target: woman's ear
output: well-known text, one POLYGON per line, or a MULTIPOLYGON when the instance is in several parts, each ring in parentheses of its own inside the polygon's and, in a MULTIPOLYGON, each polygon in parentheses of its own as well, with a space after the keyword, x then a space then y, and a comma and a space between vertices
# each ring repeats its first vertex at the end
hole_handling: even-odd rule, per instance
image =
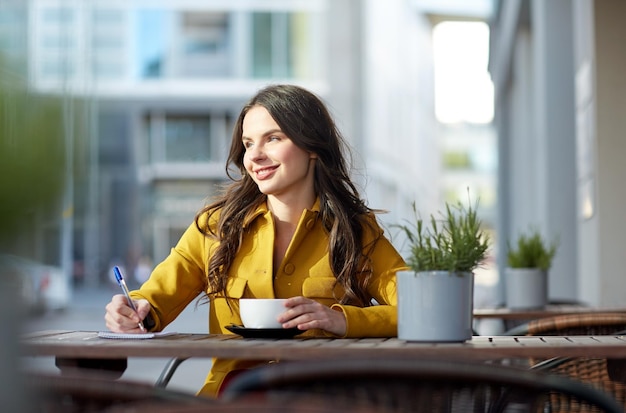
POLYGON ((318 158, 317 154, 311 152, 310 155, 310 159, 318 159, 318 158))

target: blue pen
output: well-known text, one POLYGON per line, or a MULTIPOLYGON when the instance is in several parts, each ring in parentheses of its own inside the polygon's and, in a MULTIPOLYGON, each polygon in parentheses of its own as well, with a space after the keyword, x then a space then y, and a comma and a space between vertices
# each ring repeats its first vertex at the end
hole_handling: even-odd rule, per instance
MULTIPOLYGON (((118 284, 119 284, 123 291, 123 292, 127 299, 129 305, 137 314, 137 309, 134 304, 129 294, 129 291, 121 273, 121 272, 117 266, 114 266, 113 270, 118 284)), ((144 332, 146 331, 142 321, 138 323, 139 328, 144 332)))

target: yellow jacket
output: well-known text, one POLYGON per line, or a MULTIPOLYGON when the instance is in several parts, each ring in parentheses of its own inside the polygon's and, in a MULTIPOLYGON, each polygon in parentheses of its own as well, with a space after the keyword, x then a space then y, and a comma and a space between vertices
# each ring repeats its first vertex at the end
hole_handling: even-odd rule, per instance
MULTIPOLYGON (((373 274, 368 291, 380 305, 363 308, 338 304, 333 295, 334 278, 329 264, 328 237, 317 217, 320 208, 317 202, 312 209, 303 211, 292 240, 278 269, 273 271, 274 224, 266 204, 261 205, 244 226, 247 230, 243 238, 241 248, 230 267, 227 295, 232 298, 232 311, 223 295, 210 299, 209 318, 209 332, 213 334, 233 334, 224 328, 230 324, 242 325, 238 310, 237 298, 288 298, 294 296, 303 296, 314 299, 344 313, 347 321, 347 331, 345 337, 392 337, 397 335, 397 301, 395 272, 405 267, 404 261, 388 240, 382 236, 371 255, 373 274)), ((217 241, 204 236, 192 223, 166 259, 155 268, 148 281, 130 295, 135 299, 146 298, 152 305, 151 315, 156 323, 152 330, 160 331, 175 319, 203 290, 208 270, 208 258, 217 241)), ((267 361, 252 361, 215 359, 200 394, 214 397, 226 375, 231 371, 251 367, 267 361)), ((310 330, 305 335, 321 335, 325 332, 310 330)), ((337 287, 337 297, 341 297, 341 289, 337 287)))

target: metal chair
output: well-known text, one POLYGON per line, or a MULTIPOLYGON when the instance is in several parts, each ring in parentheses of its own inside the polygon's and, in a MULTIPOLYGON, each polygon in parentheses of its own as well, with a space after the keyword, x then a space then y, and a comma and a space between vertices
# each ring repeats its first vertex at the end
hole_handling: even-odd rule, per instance
POLYGON ((530 335, 534 336, 543 335, 600 335, 613 334, 618 331, 626 330, 626 313, 614 312, 591 312, 587 313, 566 314, 532 320, 508 330, 504 335, 530 335))
POLYGON ((27 406, 31 412, 68 413, 77 413, 88 412, 95 413, 108 411, 112 409, 145 404, 157 404, 164 408, 168 408, 178 412, 183 408, 202 408, 207 409, 217 404, 216 400, 198 396, 188 393, 163 389, 155 387, 150 384, 125 380, 118 380, 115 375, 99 373, 91 371, 83 372, 77 370, 71 373, 56 374, 42 373, 25 373, 24 378, 26 394, 31 396, 27 406))
POLYGON ((263 403, 236 400, 228 402, 155 387, 147 383, 123 380, 118 380, 114 375, 91 372, 82 372, 76 371, 69 374, 28 373, 26 377, 28 384, 25 389, 31 401, 26 406, 26 413, 132 413, 139 412, 162 413, 237 413, 244 412, 267 413, 379 413, 369 408, 340 409, 328 403, 318 403, 314 405, 306 405, 299 400, 288 403, 269 402, 263 403))
POLYGON ((178 368, 184 361, 189 359, 185 357, 177 358, 179 357, 174 357, 169 359, 155 383, 155 386, 161 388, 165 388, 169 383, 174 374, 178 368))
POLYGON ((222 400, 229 401, 239 400, 283 402, 288 403, 294 400, 308 401, 323 400, 336 406, 377 408, 376 412, 430 412, 538 412, 551 411, 550 394, 557 394, 583 405, 596 408, 598 412, 623 412, 621 408, 613 398, 601 391, 566 377, 500 365, 454 361, 418 360, 347 359, 343 360, 325 360, 301 362, 283 362, 249 370, 234 379, 224 391, 222 400))
MULTIPOLYGON (((626 360, 599 358, 554 358, 547 360, 529 360, 530 368, 573 378, 589 384, 611 395, 626 409, 626 360)), ((608 313, 588 313, 564 315, 534 320, 510 330, 504 334, 511 335, 553 336, 558 335, 626 335, 626 313, 608 313)), ((589 411, 579 406, 571 405, 565 400, 553 396, 552 403, 556 411, 571 412, 582 412, 589 411)))

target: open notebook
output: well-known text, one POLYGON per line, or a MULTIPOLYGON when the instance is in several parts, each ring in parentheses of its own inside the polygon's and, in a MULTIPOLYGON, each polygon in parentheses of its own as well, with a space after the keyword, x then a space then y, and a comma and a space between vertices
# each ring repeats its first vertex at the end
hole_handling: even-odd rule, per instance
POLYGON ((133 333, 116 333, 108 331, 100 331, 97 336, 101 338, 116 339, 129 339, 133 340, 148 339, 157 338, 177 334, 176 332, 166 332, 140 333, 137 334, 133 333))

